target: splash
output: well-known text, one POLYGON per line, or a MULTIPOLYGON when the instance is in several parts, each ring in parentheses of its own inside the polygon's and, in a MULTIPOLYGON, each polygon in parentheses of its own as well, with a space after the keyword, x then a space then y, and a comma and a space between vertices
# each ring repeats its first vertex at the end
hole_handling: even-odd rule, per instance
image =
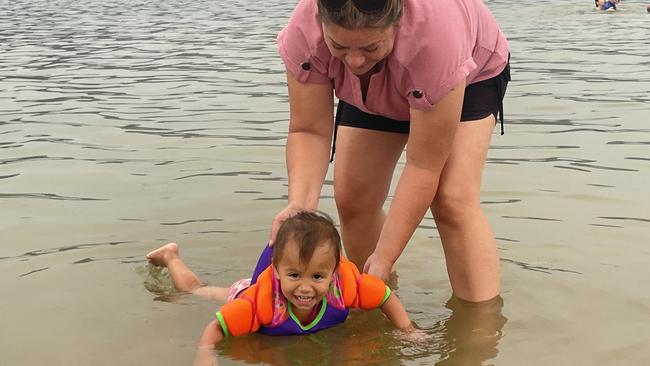
POLYGON ((146 264, 135 268, 136 272, 143 277, 143 283, 145 288, 152 293, 159 296, 155 299, 165 301, 171 301, 171 298, 178 294, 174 286, 169 273, 166 268, 147 263, 146 264))

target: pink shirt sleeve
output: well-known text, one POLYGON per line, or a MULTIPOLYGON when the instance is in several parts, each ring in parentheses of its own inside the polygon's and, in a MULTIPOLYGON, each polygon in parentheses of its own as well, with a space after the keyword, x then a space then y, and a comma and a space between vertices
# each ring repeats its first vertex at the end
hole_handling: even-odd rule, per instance
POLYGON ((301 0, 295 9, 288 23, 278 35, 277 40, 278 50, 287 70, 299 81, 303 83, 332 83, 331 79, 328 75, 328 69, 331 56, 323 40, 322 30, 315 0, 301 0))
POLYGON ((410 108, 424 110, 430 110, 459 83, 478 67, 472 55, 476 40, 475 19, 472 8, 462 6, 467 3, 462 2, 436 9, 437 5, 426 2, 406 1, 403 23, 398 40, 408 40, 408 42, 396 44, 396 53, 402 55, 398 59, 405 71, 397 82, 397 86, 408 101, 410 108), (423 20, 423 14, 428 14, 423 20))
POLYGON ((377 73, 372 76, 367 96, 363 99, 358 78, 347 69, 341 60, 333 58, 325 42, 318 12, 316 0, 300 0, 286 26, 279 34, 277 40, 280 55, 287 69, 300 83, 331 83, 336 89, 336 96, 364 111, 398 120, 409 120, 411 109, 430 110, 457 85, 465 79, 468 85, 496 76, 502 71, 508 61, 508 45, 493 16, 482 0, 456 0, 449 2, 422 0, 403 0, 403 16, 398 25, 393 51, 385 58, 386 62, 377 73))

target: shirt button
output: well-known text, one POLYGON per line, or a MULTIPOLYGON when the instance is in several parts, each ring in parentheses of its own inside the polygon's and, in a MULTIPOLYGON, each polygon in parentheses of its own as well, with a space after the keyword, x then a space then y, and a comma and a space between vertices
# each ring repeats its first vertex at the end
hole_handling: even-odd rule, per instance
POLYGON ((310 69, 311 66, 309 62, 305 62, 301 64, 302 69, 305 70, 310 70, 310 69))
POLYGON ((423 94, 420 90, 414 90, 412 94, 413 94, 414 97, 419 99, 420 98, 424 95, 423 94))

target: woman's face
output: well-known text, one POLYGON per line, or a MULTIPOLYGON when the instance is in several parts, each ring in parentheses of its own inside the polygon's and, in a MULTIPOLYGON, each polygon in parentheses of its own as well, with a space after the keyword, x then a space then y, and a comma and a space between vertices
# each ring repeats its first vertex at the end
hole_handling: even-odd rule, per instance
POLYGON ((351 72, 358 76, 368 73, 376 64, 387 56, 392 51, 395 38, 395 27, 391 26, 384 28, 366 28, 350 30, 333 24, 329 24, 323 23, 323 29, 325 41, 332 55, 342 61, 351 72))

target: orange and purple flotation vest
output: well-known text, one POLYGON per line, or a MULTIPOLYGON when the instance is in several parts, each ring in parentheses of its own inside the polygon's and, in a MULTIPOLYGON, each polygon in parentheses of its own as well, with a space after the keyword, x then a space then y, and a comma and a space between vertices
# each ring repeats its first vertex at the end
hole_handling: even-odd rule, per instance
POLYGON ((223 305, 216 314, 224 334, 237 336, 255 332, 271 335, 296 335, 313 333, 336 325, 345 321, 349 313, 349 308, 357 308, 369 310, 381 307, 390 294, 390 290, 379 278, 365 274, 361 274, 353 263, 342 257, 327 294, 324 298, 313 321, 307 325, 301 324, 291 309, 291 304, 282 294, 279 281, 275 276, 271 264, 272 249, 267 245, 259 259, 251 281, 252 285, 240 293, 237 298, 223 305))

